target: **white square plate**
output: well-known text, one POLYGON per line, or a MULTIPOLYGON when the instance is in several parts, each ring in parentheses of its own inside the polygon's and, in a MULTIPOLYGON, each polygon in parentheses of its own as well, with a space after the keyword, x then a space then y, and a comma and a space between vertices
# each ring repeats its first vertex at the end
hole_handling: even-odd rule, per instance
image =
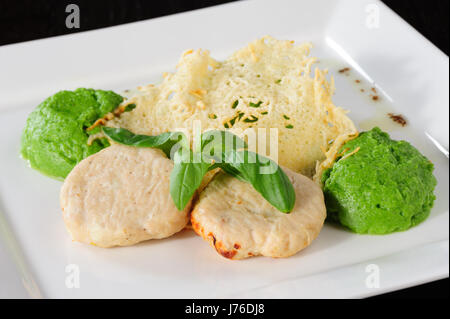
POLYGON ((184 297, 188 298, 243 297, 278 297, 282 298, 321 297, 362 297, 381 293, 448 276, 449 228, 448 212, 449 170, 448 154, 449 138, 449 65, 447 57, 380 2, 372 0, 270 1, 261 0, 241 2, 95 31, 0 47, 0 230, 3 238, 0 250, 0 297, 26 296, 20 286, 22 282, 31 296, 56 298, 103 297, 184 297), (433 161, 438 182, 435 205, 428 220, 409 231, 383 236, 361 236, 327 225, 310 247, 289 259, 256 258, 240 261, 231 261, 221 257, 191 231, 184 231, 168 239, 148 242, 126 248, 103 249, 71 242, 63 224, 59 204, 59 191, 61 183, 48 178, 29 168, 19 157, 20 135, 28 113, 46 97, 60 90, 87 87, 120 90, 158 81, 162 72, 172 70, 183 50, 190 48, 208 48, 214 57, 221 59, 250 41, 267 34, 296 42, 311 41, 315 46, 312 54, 319 57, 321 69, 327 67, 335 78, 337 90, 334 100, 336 104, 350 110, 352 118, 363 130, 377 124, 388 130, 394 138, 408 140, 433 161), (409 124, 404 129, 383 119, 389 110, 407 117, 409 124), (71 270, 68 265, 79 266, 80 288, 67 288, 66 282, 71 270), (369 95, 371 87, 375 87, 381 99, 374 103, 369 95), (380 275, 379 288, 370 278, 375 272, 380 275), (336 71, 345 66, 352 68, 347 76, 336 71))

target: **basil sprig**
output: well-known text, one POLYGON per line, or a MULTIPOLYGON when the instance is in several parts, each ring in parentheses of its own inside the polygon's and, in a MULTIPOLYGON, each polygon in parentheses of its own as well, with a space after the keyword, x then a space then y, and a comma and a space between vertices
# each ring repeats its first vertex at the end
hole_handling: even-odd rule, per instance
POLYGON ((295 202, 295 191, 289 179, 280 167, 273 161, 263 156, 247 150, 247 144, 237 136, 227 131, 208 131, 202 134, 200 144, 194 147, 194 152, 190 148, 185 135, 180 132, 169 132, 155 136, 137 135, 125 129, 103 127, 104 133, 115 142, 126 145, 138 147, 150 147, 162 149, 166 155, 174 161, 174 166, 170 178, 170 193, 176 207, 180 210, 184 209, 200 185, 203 178, 208 171, 216 168, 220 168, 229 174, 241 180, 249 183, 270 203, 281 212, 288 213, 293 209, 295 202))
POLYGON ((188 144, 186 137, 183 133, 179 132, 169 132, 154 136, 140 135, 135 134, 130 131, 126 129, 120 128, 103 127, 103 132, 112 140, 118 143, 130 146, 141 147, 145 147, 156 148, 160 149, 165 153, 167 157, 172 158, 171 153, 177 150, 172 148, 177 144, 180 143, 181 146, 186 148, 188 144))
POLYGON ((204 176, 208 171, 210 164, 202 161, 198 162, 193 161, 195 154, 191 149, 179 148, 174 154, 173 158, 174 162, 174 167, 170 176, 170 193, 176 207, 180 210, 184 209, 200 185, 204 176))
POLYGON ((282 169, 273 161, 256 153, 245 150, 232 150, 225 153, 225 161, 217 164, 225 171, 238 178, 249 183, 270 203, 281 212, 288 213, 293 209, 296 197, 293 186, 289 179, 282 169))
POLYGON ((202 134, 201 139, 201 148, 202 158, 207 161, 210 160, 219 161, 223 160, 223 154, 225 154, 226 150, 239 149, 246 149, 248 146, 246 142, 237 136, 227 131, 214 130, 210 130, 202 134))

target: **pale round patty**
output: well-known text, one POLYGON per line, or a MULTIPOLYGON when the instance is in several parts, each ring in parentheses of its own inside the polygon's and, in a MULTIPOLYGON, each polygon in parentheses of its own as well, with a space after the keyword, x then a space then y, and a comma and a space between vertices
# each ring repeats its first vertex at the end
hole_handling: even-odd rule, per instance
POLYGON ((189 221, 190 202, 183 211, 179 211, 175 206, 169 192, 169 182, 170 174, 173 168, 173 163, 159 150, 148 148, 138 148, 119 145, 113 145, 81 161, 71 172, 66 179, 61 190, 60 198, 64 221, 69 232, 74 240, 103 247, 122 246, 132 245, 145 240, 166 238, 183 229, 189 221))
POLYGON ((326 215, 326 210, 322 191, 318 185, 303 175, 284 169, 292 183, 296 194, 296 203, 291 213, 287 214, 281 213, 269 203, 248 183, 243 182, 225 173, 218 174, 202 193, 191 214, 191 220, 194 230, 214 247, 219 254, 230 259, 241 259, 253 256, 288 257, 308 246, 318 235, 323 225, 326 215))

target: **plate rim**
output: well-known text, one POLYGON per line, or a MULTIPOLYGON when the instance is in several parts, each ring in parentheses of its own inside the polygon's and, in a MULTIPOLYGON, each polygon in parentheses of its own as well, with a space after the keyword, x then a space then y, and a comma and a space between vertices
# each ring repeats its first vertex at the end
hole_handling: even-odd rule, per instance
MULTIPOLYGON (((150 21, 169 19, 173 19, 178 16, 190 14, 200 11, 209 10, 219 10, 225 6, 239 6, 243 2, 252 1, 248 0, 247 1, 237 2, 225 4, 199 9, 189 11, 156 18, 133 22, 110 27, 64 35, 35 40, 28 41, 0 46, 0 51, 5 48, 33 45, 36 43, 41 43, 45 41, 56 41, 61 38, 78 37, 84 37, 87 33, 102 32, 107 32, 112 29, 125 27, 136 24, 144 24, 150 21)), ((373 2, 383 7, 383 10, 389 10, 391 17, 395 17, 396 21, 404 24, 409 28, 409 32, 414 32, 415 36, 418 36, 423 43, 430 49, 433 49, 437 53, 448 60, 448 56, 408 23, 404 20, 395 12, 385 4, 379 0, 374 0, 373 2)), ((435 274, 434 278, 438 279, 448 277, 448 266, 446 272, 440 270, 435 274)), ((385 293, 396 290, 398 289, 393 287, 393 289, 381 292, 380 293, 385 293)), ((1 210, 0 212, 1 218, 7 218, 1 210)), ((426 281, 420 282, 422 283, 431 281, 436 279, 431 279, 426 281)), ((0 236, 0 240, 4 243, 4 239, 0 236)), ((360 295, 366 297, 370 295, 360 295)), ((256 287, 255 291, 260 290, 256 287)), ((375 295, 379 293, 370 294, 371 295, 375 295)), ((448 246, 448 238, 446 241, 448 246)), ((411 286, 417 285, 413 283, 411 286)), ((392 255, 394 255, 401 253, 400 252, 392 255)), ((301 280, 301 277, 296 278, 301 280)), ((265 289, 262 286, 260 289, 265 289)), ((402 290, 402 287, 397 288, 402 290)), ((432 244, 439 244, 440 242, 432 244)))

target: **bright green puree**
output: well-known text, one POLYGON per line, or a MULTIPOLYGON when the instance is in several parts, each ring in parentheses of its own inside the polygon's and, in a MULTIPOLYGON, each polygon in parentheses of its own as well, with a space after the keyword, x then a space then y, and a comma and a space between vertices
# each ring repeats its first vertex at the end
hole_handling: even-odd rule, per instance
POLYGON ((353 231, 358 233, 383 234, 406 230, 422 222, 428 217, 435 198, 433 191, 437 183, 433 173, 433 164, 415 148, 406 141, 397 141, 391 140, 388 134, 383 132, 378 127, 362 133, 356 138, 346 143, 340 150, 348 153, 360 147, 358 152, 342 160, 338 159, 334 166, 324 172, 322 179, 328 215, 329 219, 339 222, 353 231))
POLYGON ((93 141, 91 145, 87 144, 89 135, 100 131, 95 129, 88 133, 85 129, 92 125, 97 119, 112 111, 123 101, 123 97, 111 91, 106 91, 80 88, 74 91, 61 91, 48 98, 37 107, 29 116, 22 135, 21 148, 22 156, 29 161, 31 166, 45 174, 55 178, 64 179, 76 164, 83 159, 109 145, 107 139, 98 139, 93 141))

